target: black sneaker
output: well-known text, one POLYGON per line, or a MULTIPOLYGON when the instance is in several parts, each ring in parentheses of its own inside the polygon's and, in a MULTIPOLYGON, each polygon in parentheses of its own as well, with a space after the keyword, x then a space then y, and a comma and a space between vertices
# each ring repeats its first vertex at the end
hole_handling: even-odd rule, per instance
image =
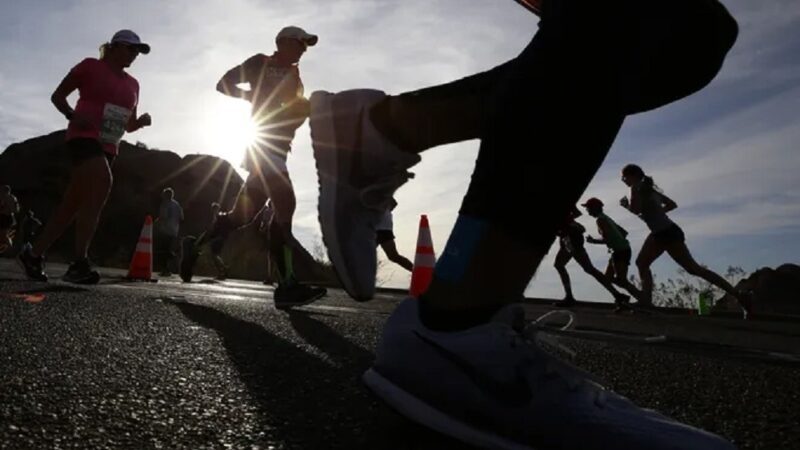
POLYGON ((554 302, 552 306, 567 308, 571 307, 576 306, 577 302, 575 298, 571 296, 566 296, 563 300, 554 302))
POLYGON ((274 300, 276 309, 287 309, 292 307, 310 304, 326 295, 327 291, 325 288, 309 286, 298 283, 281 284, 274 290, 274 300))
POLYGON ((25 273, 28 279, 36 281, 48 281, 48 277, 44 271, 44 258, 41 256, 37 257, 32 254, 32 247, 27 243, 17 257, 17 260, 20 266, 25 273))
POLYGON ((62 278, 63 281, 79 284, 97 284, 101 278, 97 271, 92 269, 87 259, 79 259, 70 264, 69 268, 62 278))
POLYGON ((614 312, 620 312, 632 309, 630 308, 630 296, 623 294, 618 294, 615 298, 615 307, 614 312))

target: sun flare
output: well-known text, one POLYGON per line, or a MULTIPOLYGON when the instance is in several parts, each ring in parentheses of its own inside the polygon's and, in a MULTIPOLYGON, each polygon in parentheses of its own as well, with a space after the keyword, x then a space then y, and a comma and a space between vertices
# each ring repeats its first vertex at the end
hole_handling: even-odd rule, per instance
POLYGON ((243 102, 224 100, 214 107, 209 109, 204 132, 212 154, 225 159, 232 164, 234 168, 238 168, 243 159, 246 149, 255 142, 258 134, 257 127, 250 116, 250 105, 243 102))

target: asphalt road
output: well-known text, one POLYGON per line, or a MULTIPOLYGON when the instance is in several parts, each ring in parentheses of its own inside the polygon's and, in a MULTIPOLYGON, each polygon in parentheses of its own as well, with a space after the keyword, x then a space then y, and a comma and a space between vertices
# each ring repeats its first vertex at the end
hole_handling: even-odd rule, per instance
MULTIPOLYGON (((277 311, 272 305, 272 288, 255 282, 199 280, 185 285, 175 277, 155 283, 126 283, 118 271, 108 270, 99 286, 86 287, 57 282, 47 284, 24 281, 12 260, 0 258, 0 449, 90 448, 243 449, 345 448, 350 449, 419 449, 470 448, 404 420, 372 396, 359 379, 370 364, 382 324, 401 296, 387 293, 366 304, 357 304, 335 289, 322 301, 290 312, 277 311)), ((576 351, 575 363, 603 379, 607 385, 641 405, 654 408, 680 420, 723 435, 743 449, 800 449, 800 321, 765 319, 747 322, 734 318, 704 318, 682 313, 650 315, 615 315, 608 308, 577 307, 577 325, 561 342, 576 351)), ((542 302, 527 303, 526 314, 532 319, 552 309, 542 302)), ((63 267, 51 266, 53 276, 62 273, 63 267)))

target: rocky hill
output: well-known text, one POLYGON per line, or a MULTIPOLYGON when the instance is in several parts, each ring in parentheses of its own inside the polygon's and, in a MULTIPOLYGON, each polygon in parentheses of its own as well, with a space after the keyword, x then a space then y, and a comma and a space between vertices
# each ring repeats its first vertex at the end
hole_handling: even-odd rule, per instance
MULTIPOLYGON (((185 220, 181 228, 181 235, 201 233, 209 224, 209 205, 216 200, 228 209, 232 206, 243 180, 228 162, 217 157, 202 155, 187 155, 182 157, 171 151, 150 149, 123 141, 113 167, 114 185, 105 209, 101 217, 96 236, 90 249, 91 258, 100 265, 115 267, 127 267, 134 250, 146 214, 157 216, 161 190, 171 186, 175 191, 175 197, 184 208, 185 220)), ((0 154, 0 184, 9 184, 19 200, 23 211, 30 208, 44 223, 56 207, 68 181, 70 163, 64 145, 64 130, 13 144, 0 154)), ((223 256, 231 265, 230 277, 261 280, 266 277, 264 240, 256 231, 247 229, 233 235, 226 246, 223 256)), ((306 250, 295 255, 296 271, 301 278, 332 282, 335 277, 313 259, 306 250)), ((67 261, 73 257, 73 233, 70 229, 48 254, 49 259, 67 261)), ((198 274, 214 274, 213 267, 208 259, 201 257, 198 263, 198 274)))
MULTIPOLYGON (((774 269, 767 267, 759 269, 746 278, 737 283, 736 288, 752 291, 754 299, 756 313, 786 314, 800 315, 800 266, 793 264, 784 264, 774 269)), ((725 311, 738 309, 734 300, 726 295, 715 306, 715 310, 725 311)))

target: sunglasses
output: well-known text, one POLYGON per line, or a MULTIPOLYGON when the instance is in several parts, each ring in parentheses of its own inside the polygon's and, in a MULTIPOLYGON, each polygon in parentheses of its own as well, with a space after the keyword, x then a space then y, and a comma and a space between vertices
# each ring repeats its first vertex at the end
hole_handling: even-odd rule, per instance
POLYGON ((136 46, 131 44, 119 43, 116 44, 121 47, 126 49, 127 51, 138 55, 140 53, 140 49, 136 46))

